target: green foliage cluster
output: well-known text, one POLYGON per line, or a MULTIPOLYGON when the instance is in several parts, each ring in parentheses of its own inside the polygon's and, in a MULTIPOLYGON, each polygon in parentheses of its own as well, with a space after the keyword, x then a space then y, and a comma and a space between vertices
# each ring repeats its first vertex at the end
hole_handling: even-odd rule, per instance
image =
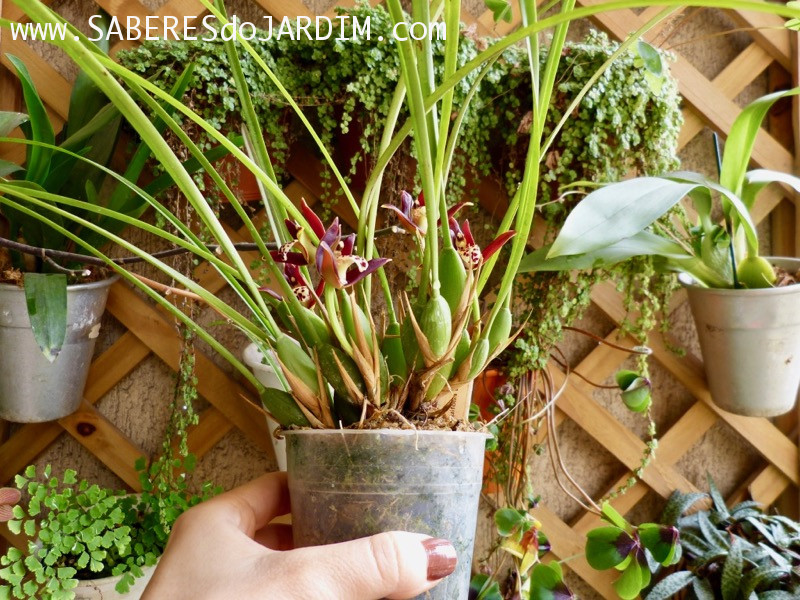
MULTIPOLYGON (((173 485, 157 475, 161 465, 156 461, 148 468, 142 458, 137 464, 143 488, 142 494, 133 495, 100 487, 78 479, 74 470, 66 469, 61 477, 53 474, 50 464, 38 473, 35 466, 28 466, 23 475, 17 475, 15 485, 29 497, 27 507, 15 506, 9 528, 13 533, 26 535, 29 539, 27 553, 12 547, 0 559, 0 599, 71 600, 80 580, 111 576, 122 576, 117 586, 117 592, 126 593, 136 578, 143 576, 142 567, 154 565, 164 549, 171 528, 180 513, 217 492, 207 483, 199 495, 188 494, 185 479, 173 485)), ((174 469, 192 466, 174 458, 170 464, 174 469)))
MULTIPOLYGON (((556 234, 578 195, 562 196, 562 187, 581 181, 612 181, 632 172, 650 174, 671 171, 678 165, 675 150, 682 120, 675 81, 667 76, 654 82, 639 53, 631 51, 617 58, 570 116, 543 163, 539 200, 550 238, 556 234)), ((360 165, 376 157, 380 135, 400 73, 388 14, 384 8, 360 4, 345 12, 360 19, 371 18, 371 36, 325 41, 279 38, 253 45, 302 107, 331 152, 355 122, 360 148, 342 168, 352 175, 360 165)), ((476 200, 478 187, 471 183, 489 175, 498 179, 511 195, 520 182, 528 137, 531 82, 523 47, 511 47, 490 68, 475 94, 463 123, 448 183, 448 201, 476 200)), ((508 359, 511 375, 542 367, 553 344, 562 338, 562 325, 578 318, 589 304, 591 287, 600 280, 613 280, 626 290, 626 305, 637 320, 625 325, 638 339, 655 326, 672 290, 672 278, 656 274, 646 259, 599 272, 538 274, 536 278, 522 278, 518 290, 521 321, 530 318, 508 359)), ((164 90, 170 89, 189 63, 195 64, 193 77, 183 101, 220 130, 235 136, 241 128, 238 100, 223 45, 218 41, 177 41, 158 40, 118 54, 123 65, 153 79, 164 90)), ((303 129, 276 89, 247 53, 242 54, 242 66, 277 172, 284 175, 290 144, 303 135, 303 129)), ((555 127, 580 89, 619 46, 600 33, 592 32, 583 42, 567 44, 559 69, 557 89, 547 119, 549 132, 555 127)), ((412 148, 407 144, 387 174, 384 190, 415 186, 413 169, 404 168, 412 148)), ((464 31, 459 49, 459 65, 467 62, 492 40, 476 40, 464 31)), ((455 106, 460 106, 475 76, 460 82, 455 91, 455 106)), ((211 146, 206 134, 186 127, 205 150, 211 146)), ((330 172, 323 175, 328 205, 333 197, 330 172)), ((443 56, 444 42, 433 41, 435 56, 443 56)))
POLYGON ((686 592, 686 597, 698 600, 788 600, 800 597, 800 524, 782 515, 764 513, 757 501, 745 501, 729 509, 713 482, 709 478, 710 494, 676 492, 670 497, 661 519, 664 524, 676 526, 680 532, 680 548, 677 567, 668 571, 656 571, 654 584, 644 600, 664 600, 686 592), (700 501, 711 497, 711 507, 693 512, 692 508, 700 501))

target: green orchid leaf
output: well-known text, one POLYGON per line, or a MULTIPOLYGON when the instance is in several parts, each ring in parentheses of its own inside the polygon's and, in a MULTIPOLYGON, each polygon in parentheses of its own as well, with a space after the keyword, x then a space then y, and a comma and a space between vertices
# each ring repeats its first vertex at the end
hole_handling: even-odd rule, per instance
POLYGON ((563 580, 563 574, 560 563, 554 561, 548 564, 539 564, 535 565, 531 572, 530 581, 530 600, 572 600, 576 598, 568 588, 563 580))
POLYGON ((548 259, 564 255, 583 254, 612 245, 640 233, 649 227, 694 189, 698 185, 656 177, 642 177, 608 185, 587 195, 571 212, 547 255, 548 259))
POLYGON ((604 570, 616 567, 626 560, 636 544, 632 537, 626 532, 618 527, 611 526, 594 529, 588 533, 585 551, 587 561, 595 570, 604 570))
POLYGON ((662 57, 658 50, 655 47, 643 40, 639 40, 637 43, 637 49, 639 56, 642 60, 643 65, 647 71, 658 77, 662 77, 664 71, 663 66, 662 57))
POLYGON ((669 575, 656 584, 645 597, 644 600, 668 600, 675 597, 678 592, 686 587, 695 580, 694 574, 689 571, 679 571, 669 575))
POLYGON ((23 113, 4 111, 0 111, 0 137, 6 137, 15 129, 28 120, 28 115, 23 113))
POLYGON ((644 586, 644 575, 643 571, 646 572, 649 580, 649 571, 646 567, 642 567, 637 561, 633 560, 629 564, 620 577, 612 584, 619 597, 623 600, 632 600, 636 598, 644 586))
POLYGON ((742 200, 748 209, 752 209, 758 194, 766 185, 773 183, 781 183, 789 186, 797 192, 800 192, 800 178, 790 174, 767 169, 754 169, 745 174, 742 190, 742 200))
POLYGON ((47 360, 52 363, 57 357, 60 352, 66 337, 67 323, 67 279, 65 274, 48 274, 26 273, 24 279, 24 289, 29 317, 35 340, 47 360))
POLYGON ((692 172, 678 172, 668 175, 667 177, 677 182, 691 182, 699 185, 704 186, 721 194, 724 209, 727 215, 733 208, 738 225, 742 226, 747 240, 751 247, 758 247, 758 241, 756 228, 748 209, 740 197, 730 189, 709 179, 705 176, 701 174, 692 172))
POLYGON ((672 259, 681 259, 689 256, 681 245, 649 231, 641 231, 635 235, 594 251, 576 255, 564 255, 548 258, 552 246, 545 246, 527 255, 520 263, 519 272, 554 271, 585 270, 607 267, 637 256, 660 256, 672 259))
POLYGON ((22 167, 10 161, 0 159, 0 177, 5 177, 16 172, 23 170, 22 167))
POLYGON ((737 117, 731 127, 726 140, 720 176, 720 184, 734 193, 739 195, 750 161, 756 139, 762 123, 772 105, 780 99, 800 93, 800 88, 794 88, 790 90, 772 93, 759 98, 747 105, 737 117))
POLYGON ((709 487, 709 493, 713 503, 715 510, 719 513, 721 517, 726 518, 730 515, 730 513, 723 497, 709 473, 707 473, 707 479, 709 487))
MULTIPOLYGON (((23 124, 23 129, 29 139, 51 145, 55 143, 55 137, 49 117, 25 64, 17 57, 10 54, 6 56, 15 68, 21 84, 24 98, 29 117, 28 121, 23 124)), ((45 146, 27 146, 26 179, 33 182, 43 182, 48 172, 52 154, 52 150, 45 146)))
POLYGON ((679 542, 679 532, 677 528, 669 526, 664 526, 653 523, 648 523, 638 526, 638 532, 639 538, 646 549, 650 552, 657 562, 665 566, 672 564, 679 542))

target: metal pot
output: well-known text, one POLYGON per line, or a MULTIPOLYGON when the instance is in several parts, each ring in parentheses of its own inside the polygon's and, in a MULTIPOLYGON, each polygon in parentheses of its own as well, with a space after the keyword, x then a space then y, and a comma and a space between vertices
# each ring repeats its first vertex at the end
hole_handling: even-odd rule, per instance
POLYGON ((80 405, 100 325, 100 319, 104 311, 109 289, 116 277, 97 282, 67 287, 67 333, 64 346, 53 364, 46 359, 35 341, 28 315, 24 291, 15 285, 0 284, 0 418, 15 422, 41 422, 55 420, 75 412, 80 405))
MULTIPOLYGON (((746 416, 769 417, 787 413, 795 405, 800 385, 800 285, 760 289, 714 289, 699 287, 682 276, 681 281, 685 286, 698 333, 708 382, 712 398, 719 407, 729 412, 746 416)), ((800 269, 800 259, 788 258, 768 258, 772 264, 794 272, 800 269)))

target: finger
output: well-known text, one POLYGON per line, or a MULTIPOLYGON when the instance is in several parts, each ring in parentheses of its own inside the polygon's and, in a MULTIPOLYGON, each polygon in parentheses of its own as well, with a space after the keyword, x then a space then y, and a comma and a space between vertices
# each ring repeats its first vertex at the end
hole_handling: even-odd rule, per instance
POLYGON ((282 551, 291 550, 294 548, 291 525, 286 524, 272 523, 257 531, 254 537, 255 541, 268 548, 274 550, 282 551))
POLYGON ((388 532, 357 540, 326 546, 303 548, 270 556, 271 564, 280 569, 282 580, 294 582, 286 597, 295 598, 346 598, 350 600, 373 600, 379 598, 401 599, 414 597, 430 589, 455 569, 457 559, 454 548, 449 542, 434 539, 424 535, 405 532, 388 532))
POLYGON ((12 508, 21 500, 21 494, 19 490, 12 488, 0 488, 0 522, 5 522, 11 520, 13 516, 12 508))
POLYGON ((257 531, 265 526, 274 518, 289 513, 290 505, 286 476, 286 472, 272 472, 264 475, 242 486, 218 496, 201 505, 206 510, 221 510, 229 515, 236 523, 238 528, 252 537, 257 531))

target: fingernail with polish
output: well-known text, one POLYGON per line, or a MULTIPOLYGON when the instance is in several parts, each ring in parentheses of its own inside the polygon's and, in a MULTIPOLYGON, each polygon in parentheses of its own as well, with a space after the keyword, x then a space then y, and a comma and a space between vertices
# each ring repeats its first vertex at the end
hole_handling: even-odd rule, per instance
POLYGON ((454 547, 448 540, 436 538, 430 538, 421 542, 425 549, 428 559, 428 566, 427 577, 429 581, 434 581, 439 580, 451 574, 455 569, 457 562, 457 555, 454 547))

